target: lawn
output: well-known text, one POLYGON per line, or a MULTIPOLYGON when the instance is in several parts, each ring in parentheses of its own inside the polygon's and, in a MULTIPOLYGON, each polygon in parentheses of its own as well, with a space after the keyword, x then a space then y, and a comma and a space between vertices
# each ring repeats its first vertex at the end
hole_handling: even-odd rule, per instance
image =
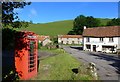
POLYGON ((84 74, 80 74, 78 75, 77 73, 77 75, 72 72, 72 69, 78 68, 81 64, 80 62, 67 53, 62 49, 55 49, 53 50, 41 50, 43 51, 50 52, 48 53, 52 53, 55 55, 53 56, 48 57, 44 58, 41 58, 40 61, 40 65, 38 75, 35 77, 31 79, 33 80, 89 80, 93 79, 89 76, 91 75, 84 74))

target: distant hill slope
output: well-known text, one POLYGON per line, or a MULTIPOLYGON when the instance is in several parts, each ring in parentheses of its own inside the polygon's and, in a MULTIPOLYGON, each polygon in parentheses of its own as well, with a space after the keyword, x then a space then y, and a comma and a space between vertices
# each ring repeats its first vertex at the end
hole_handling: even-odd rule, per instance
POLYGON ((25 28, 16 29, 19 30, 27 30, 32 31, 36 33, 41 35, 45 35, 56 36, 60 34, 67 34, 69 30, 70 31, 72 29, 73 25, 73 20, 64 20, 66 21, 61 21, 53 22, 42 24, 30 24, 29 27, 25 28))
POLYGON ((111 21, 111 19, 106 18, 102 19, 104 18, 96 18, 99 19, 101 21, 101 25, 106 25, 108 21, 111 21))
MULTIPOLYGON (((62 34, 67 34, 71 29, 72 31, 73 25, 73 20, 66 20, 62 21, 59 21, 47 23, 41 24, 30 24, 28 28, 21 28, 16 30, 27 30, 32 31, 38 34, 43 35, 48 35, 52 37, 55 36, 62 34)), ((109 19, 105 19, 97 18, 101 21, 102 25, 104 25, 109 21, 111 20, 109 19)))

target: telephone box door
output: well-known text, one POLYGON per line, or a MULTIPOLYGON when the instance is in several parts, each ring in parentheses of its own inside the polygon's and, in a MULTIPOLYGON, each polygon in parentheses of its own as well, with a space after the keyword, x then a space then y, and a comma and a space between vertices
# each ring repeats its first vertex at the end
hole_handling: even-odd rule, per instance
POLYGON ((27 80, 35 76, 36 74, 37 76, 37 54, 38 56, 37 49, 37 39, 36 35, 32 32, 19 32, 16 34, 16 38, 15 45, 16 43, 15 48, 15 64, 16 72, 17 72, 19 77, 21 78, 19 79, 26 80, 27 80))

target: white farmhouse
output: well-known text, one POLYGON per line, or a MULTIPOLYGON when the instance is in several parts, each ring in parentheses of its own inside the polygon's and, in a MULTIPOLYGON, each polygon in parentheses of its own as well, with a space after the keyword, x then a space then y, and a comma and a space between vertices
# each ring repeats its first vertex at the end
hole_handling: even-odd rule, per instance
POLYGON ((120 48, 120 26, 109 26, 105 27, 101 27, 89 28, 84 27, 83 38, 83 45, 84 43, 83 48, 85 50, 92 51, 105 52, 107 53, 116 52, 116 50, 120 48))
POLYGON ((82 35, 58 35, 58 43, 63 44, 82 44, 82 35))
POLYGON ((39 35, 38 36, 38 42, 42 44, 42 46, 44 46, 50 43, 51 43, 50 37, 49 36, 39 35))

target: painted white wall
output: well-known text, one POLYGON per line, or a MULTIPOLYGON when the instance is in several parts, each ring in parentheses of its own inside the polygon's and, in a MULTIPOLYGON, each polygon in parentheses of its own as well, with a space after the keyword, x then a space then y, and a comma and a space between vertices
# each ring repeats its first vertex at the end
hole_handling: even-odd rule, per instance
MULTIPOLYGON (((120 37, 115 37, 113 38, 114 42, 109 42, 109 38, 105 37, 104 39, 103 37, 103 42, 100 42, 100 38, 88 37, 90 38, 90 42, 86 42, 87 37, 84 37, 83 40, 83 49, 86 50, 88 50, 86 48, 86 44, 90 44, 91 46, 91 51, 93 51, 93 45, 96 45, 96 51, 102 51, 102 45, 107 45, 116 46, 117 44, 117 48, 115 49, 119 48, 120 48, 120 37)), ((117 50, 115 50, 115 51, 116 51, 117 50)))
POLYGON ((120 49, 120 36, 118 39, 118 49, 120 49))
MULTIPOLYGON (((114 42, 109 42, 109 38, 103 38, 103 42, 100 42, 100 38, 94 38, 90 37, 90 42, 86 42, 86 37, 84 37, 84 43, 87 44, 85 43, 96 44, 100 44, 109 45, 113 45, 118 44, 118 42, 120 39, 119 37, 115 37, 113 38, 114 42)), ((120 43, 120 42, 119 41, 119 43, 120 43)))
POLYGON ((51 42, 49 38, 46 38, 42 43, 43 47, 44 46, 51 42))
POLYGON ((72 44, 74 41, 74 44, 81 44, 82 42, 82 38, 58 38, 58 43, 61 43, 63 40, 63 44, 72 44))
POLYGON ((83 37, 83 50, 86 50, 86 37, 83 37))

